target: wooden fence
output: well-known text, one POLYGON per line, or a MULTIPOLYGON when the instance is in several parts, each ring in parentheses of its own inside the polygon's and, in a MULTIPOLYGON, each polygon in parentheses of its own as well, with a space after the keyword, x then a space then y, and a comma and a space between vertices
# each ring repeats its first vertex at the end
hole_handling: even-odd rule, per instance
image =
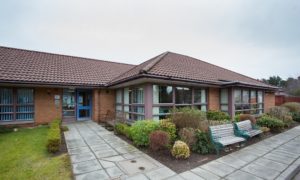
POLYGON ((278 106, 279 106, 287 102, 299 102, 300 104, 300 97, 290 96, 280 95, 276 95, 275 98, 275 105, 278 106))

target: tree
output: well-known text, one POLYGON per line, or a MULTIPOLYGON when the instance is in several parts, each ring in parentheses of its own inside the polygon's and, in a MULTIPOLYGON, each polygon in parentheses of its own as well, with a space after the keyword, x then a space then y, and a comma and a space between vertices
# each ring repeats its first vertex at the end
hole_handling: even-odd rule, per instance
POLYGON ((262 81, 271 85, 281 87, 285 87, 286 83, 286 81, 284 81, 281 77, 277 76, 272 76, 270 77, 268 78, 270 79, 262 79, 262 81))

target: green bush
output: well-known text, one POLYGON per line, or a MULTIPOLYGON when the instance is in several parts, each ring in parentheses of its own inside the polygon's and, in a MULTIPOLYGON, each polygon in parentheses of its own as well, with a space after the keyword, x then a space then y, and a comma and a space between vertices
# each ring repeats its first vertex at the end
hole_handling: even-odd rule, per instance
POLYGON ((267 113, 271 116, 281 120, 285 123, 286 126, 289 126, 292 122, 293 121, 292 114, 290 113, 288 108, 281 106, 276 106, 271 108, 270 108, 269 112, 267 113))
POLYGON ((203 132, 199 130, 197 130, 195 134, 196 136, 196 141, 193 147, 192 148, 193 151, 198 153, 201 154, 206 154, 210 153, 214 151, 214 148, 211 142, 210 141, 209 134, 207 132, 203 132))
POLYGON ((171 115, 171 119, 178 129, 187 128, 201 128, 201 122, 206 120, 206 113, 201 111, 200 110, 188 107, 183 107, 185 108, 181 108, 172 110, 171 115))
POLYGON ((187 159, 190 155, 190 151, 189 147, 185 142, 181 141, 176 141, 171 150, 171 152, 172 156, 173 156, 178 159, 187 159))
POLYGON ((119 134, 124 135, 128 138, 131 139, 130 130, 131 127, 128 125, 124 123, 117 123, 114 128, 115 128, 115 132, 119 134))
POLYGON ((61 120, 57 119, 54 119, 50 124, 50 125, 47 137, 47 148, 48 152, 54 153, 59 151, 60 146, 61 142, 61 131, 60 126, 61 120))
POLYGON ((219 111, 210 110, 206 112, 207 116, 207 119, 210 120, 217 120, 221 121, 219 120, 226 120, 224 121, 229 120, 231 119, 229 115, 227 113, 219 111))
POLYGON ((292 113, 292 117, 294 121, 300 122, 300 113, 298 112, 294 112, 296 113, 292 113))
POLYGON ((157 121, 151 120, 139 120, 132 124, 132 125, 130 129, 130 134, 134 144, 138 146, 148 146, 149 144, 149 135, 154 131, 159 129, 159 124, 157 121))
POLYGON ((264 115, 257 120, 257 125, 261 126, 262 127, 267 127, 271 129, 271 131, 277 131, 283 129, 284 125, 285 125, 283 121, 277 118, 266 115, 264 115))
POLYGON ((170 140, 173 143, 175 141, 176 137, 176 127, 174 123, 172 123, 170 119, 163 119, 165 120, 160 120, 159 123, 159 129, 168 133, 169 134, 170 140))
POLYGON ((294 102, 289 102, 285 103, 282 105, 281 106, 288 108, 290 112, 295 113, 300 113, 300 103, 294 102))
POLYGON ((196 142, 196 133, 195 135, 196 130, 192 128, 184 128, 180 130, 178 134, 179 134, 180 140, 181 140, 186 143, 189 147, 192 147, 196 142))

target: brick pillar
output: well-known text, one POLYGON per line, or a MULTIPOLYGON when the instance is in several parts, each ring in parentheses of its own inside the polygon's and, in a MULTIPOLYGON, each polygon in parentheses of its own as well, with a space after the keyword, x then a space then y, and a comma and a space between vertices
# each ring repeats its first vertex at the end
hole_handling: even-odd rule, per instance
POLYGON ((265 92, 264 95, 264 112, 268 112, 270 108, 275 106, 275 93, 273 92, 265 92))
POLYGON ((92 107, 92 120, 96 122, 98 122, 100 119, 100 98, 99 93, 100 95, 100 89, 94 89, 92 93, 92 102, 93 100, 92 107))
POLYGON ((210 87, 208 91, 208 110, 219 110, 220 108, 220 93, 219 88, 214 88, 210 87))

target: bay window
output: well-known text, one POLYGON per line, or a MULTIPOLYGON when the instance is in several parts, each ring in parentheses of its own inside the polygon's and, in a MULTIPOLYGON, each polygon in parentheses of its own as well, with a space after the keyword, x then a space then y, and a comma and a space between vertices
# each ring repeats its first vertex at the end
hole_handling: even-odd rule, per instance
POLYGON ((234 99, 235 113, 238 114, 242 113, 245 114, 262 114, 263 112, 263 91, 258 90, 240 89, 235 89, 234 92, 234 99))
POLYGON ((11 121, 32 121, 34 118, 34 104, 33 89, 27 88, 0 88, 0 122, 11 121))
POLYGON ((207 109, 207 94, 206 89, 202 88, 195 88, 178 86, 158 85, 153 85, 153 106, 152 111, 153 119, 157 120, 164 119, 170 114, 171 110, 175 108, 192 107, 196 108, 202 111, 206 111, 207 109))

